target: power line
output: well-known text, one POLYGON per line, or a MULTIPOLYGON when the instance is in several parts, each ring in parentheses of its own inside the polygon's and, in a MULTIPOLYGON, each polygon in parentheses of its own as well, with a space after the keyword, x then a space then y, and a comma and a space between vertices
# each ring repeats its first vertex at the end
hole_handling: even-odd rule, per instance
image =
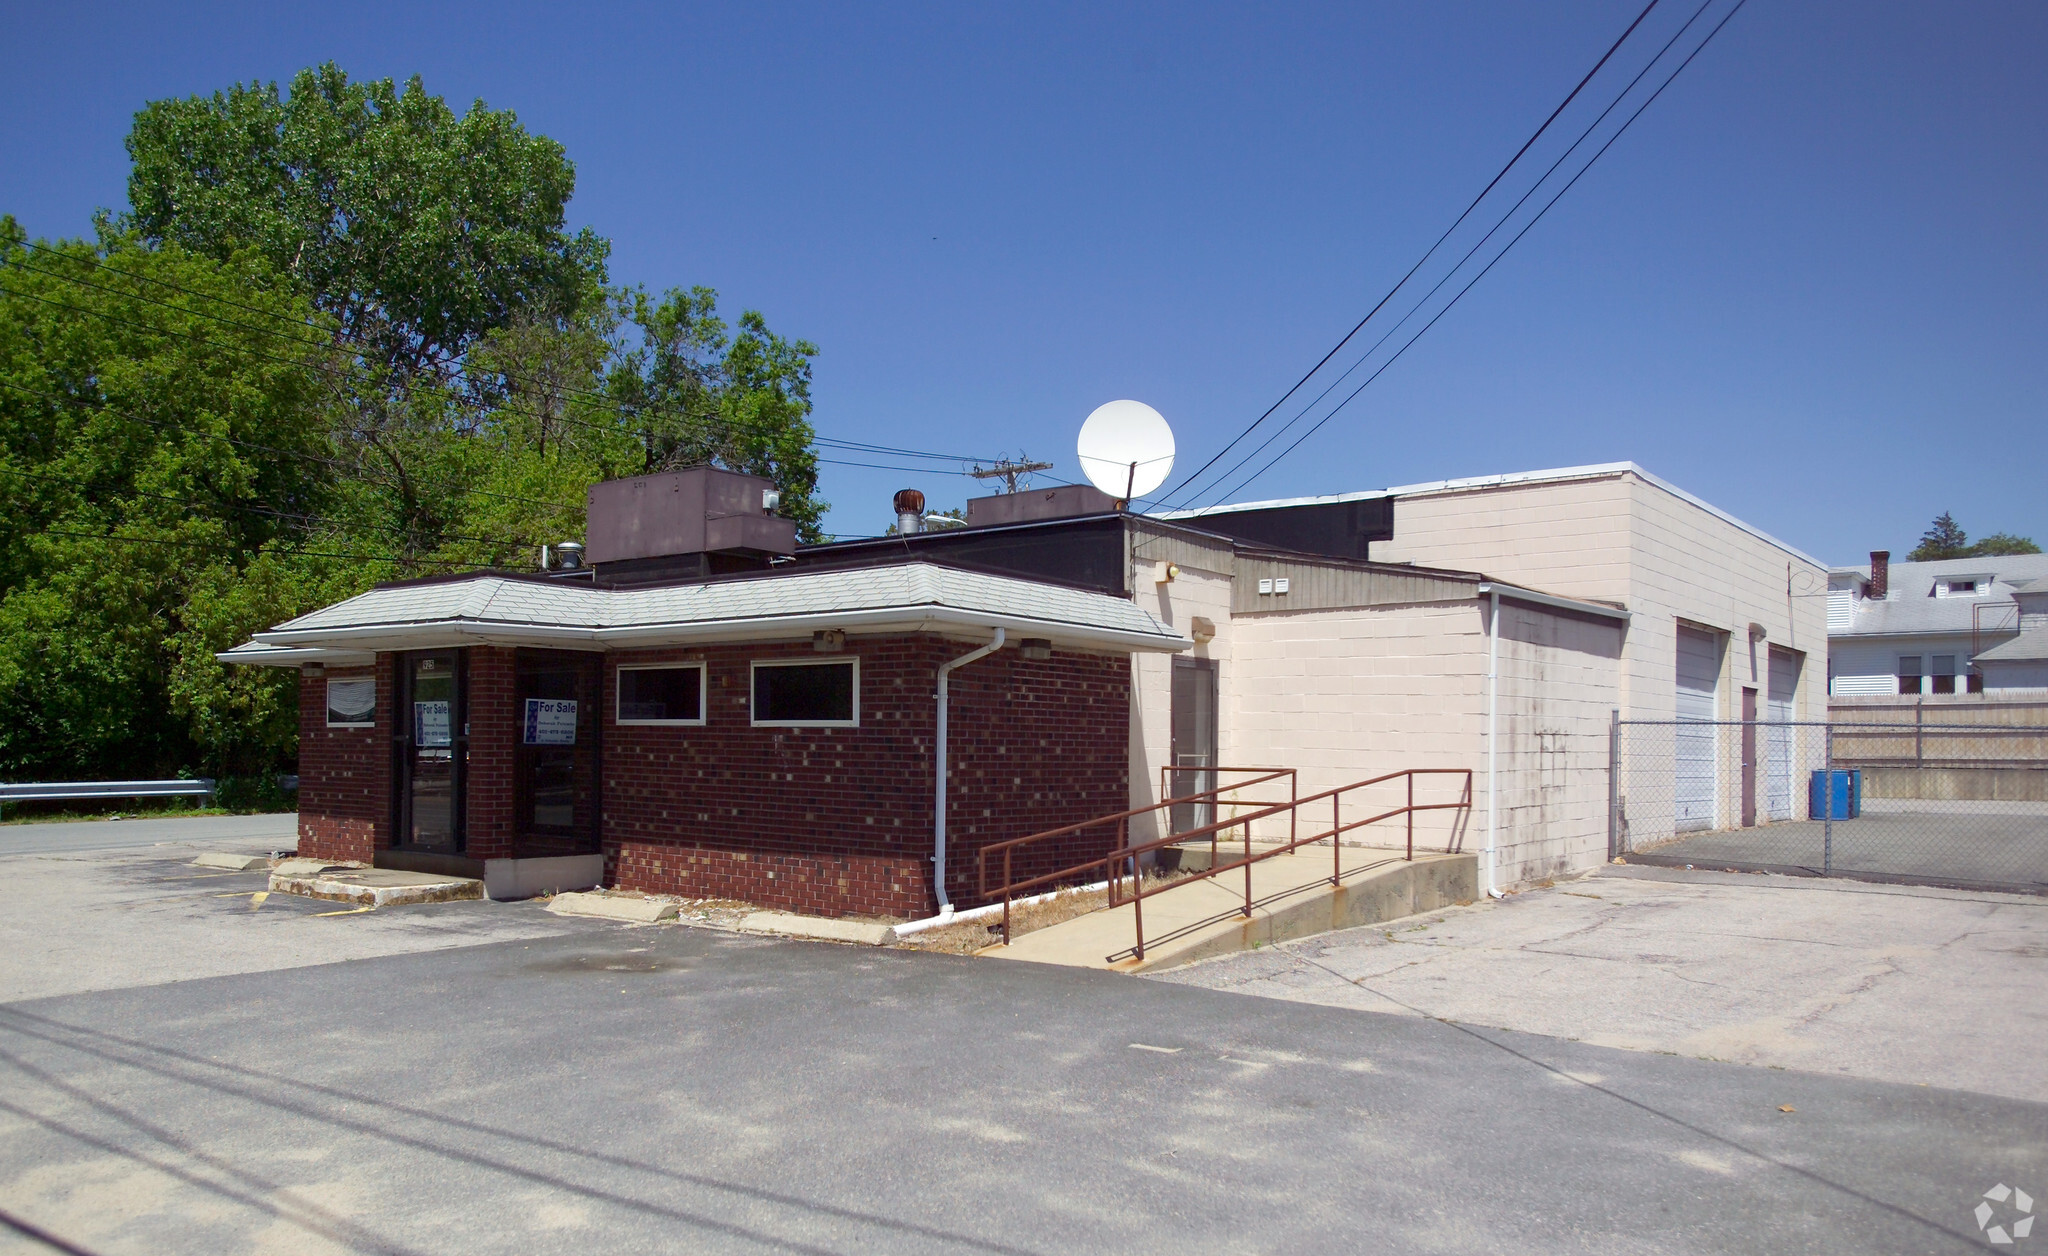
MULTIPOLYGON (((205 542, 189 542, 111 533, 96 533, 44 528, 30 536, 58 536, 149 545, 171 548, 219 550, 219 546, 205 542)), ((294 549, 280 552, 285 557, 305 556, 357 561, 387 562, 401 567, 407 564, 456 568, 467 568, 474 565, 467 562, 368 554, 354 554, 294 549)))
MULTIPOLYGON (((1703 0, 1690 18, 1674 33, 1552 163, 1498 219, 1389 329, 1297 414, 1221 474, 1224 480, 1258 457, 1306 417, 1432 300, 1494 237, 1580 147, 1706 12, 1714 0, 1703 0)), ((1234 488, 1209 501, 1210 506, 1229 496, 1234 488)))
MULTIPOLYGON (((29 388, 0 378, 1 387, 65 407, 80 406, 90 412, 140 424, 166 433, 211 440, 273 456, 307 461, 345 472, 357 472, 357 464, 300 450, 291 450, 157 420, 100 402, 88 404, 73 396, 29 388)), ((545 501, 473 487, 460 489, 461 495, 478 495, 556 511, 572 512, 582 509, 576 506, 545 501)), ((394 488, 388 481, 369 481, 379 487, 394 488)))
POLYGON ((1658 4, 1660 0, 1649 0, 1648 4, 1528 139, 1412 267, 1346 335, 1270 407, 1192 474, 1183 479, 1176 493, 1182 493, 1276 411, 1332 359, 1407 283, 1500 182, 1572 102, 1658 4))
MULTIPOLYGON (((299 512, 285 511, 270 505, 221 501, 205 501, 153 492, 131 486, 119 491, 122 497, 140 496, 167 502, 195 510, 227 510, 255 514, 275 519, 281 524, 310 531, 326 526, 341 526, 345 521, 299 512)), ((0 476, 17 475, 89 491, 92 486, 74 477, 57 476, 16 467, 0 467, 0 476)), ((448 533, 436 535, 437 542, 463 541, 514 549, 528 548, 532 542, 448 533)), ((415 533, 398 525, 369 522, 365 526, 410 539, 415 533)))
MULTIPOLYGON (((309 348, 332 349, 339 343, 360 350, 363 344, 356 338, 338 331, 332 340, 306 338, 228 318, 136 292, 128 292, 15 260, 12 264, 24 270, 126 299, 138 300, 191 316, 286 340, 309 348)), ((111 272, 208 300, 215 300, 298 328, 311 326, 276 313, 114 267, 95 259, 95 265, 111 272)), ((946 461, 973 462, 987 459, 891 447, 819 436, 813 431, 812 442, 827 447, 946 461)), ((562 396, 587 399, 626 422, 637 422, 641 417, 615 399, 592 389, 563 386, 558 389, 562 396)), ((175 329, 136 323, 104 312, 62 303, 17 290, 15 294, 90 316, 102 317, 137 329, 198 339, 175 329)), ((618 435, 615 430, 566 415, 544 415, 537 409, 522 410, 517 404, 505 403, 495 408, 545 423, 553 421, 618 435)), ((683 419, 686 431, 699 436, 717 435, 716 429, 704 420, 683 419)), ((534 377, 502 369, 485 372, 533 389, 534 377)), ((779 429, 757 423, 728 418, 727 426, 771 435, 779 429)), ((437 364, 450 369, 467 369, 467 365, 445 352, 430 356, 437 364)), ((250 350, 272 361, 324 370, 330 367, 250 350)), ((48 246, 30 242, 28 246, 52 253, 48 246)))
POLYGON ((1326 415, 1257 471, 1232 487, 1224 496, 1233 495, 1257 479, 1315 433, 1390 366, 1457 303, 1548 211, 1593 165, 1706 47, 1748 0, 1737 1, 1707 35, 1603 144, 1594 154, 1463 288, 1394 354, 1326 415))

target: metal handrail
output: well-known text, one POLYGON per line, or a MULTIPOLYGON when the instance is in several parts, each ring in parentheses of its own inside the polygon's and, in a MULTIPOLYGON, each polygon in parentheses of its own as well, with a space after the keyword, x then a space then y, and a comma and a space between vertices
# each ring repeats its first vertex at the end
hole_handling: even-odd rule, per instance
POLYGON ((1011 902, 1020 892, 1060 881, 1070 881, 1087 872, 1102 869, 1109 880, 1106 858, 1098 857, 1052 872, 1020 881, 1013 874, 1013 853, 1025 845, 1067 836, 1112 823, 1117 826, 1116 844, 1120 849, 1126 842, 1130 820, 1175 806, 1203 802, 1222 803, 1216 795, 1288 778, 1289 802, 1269 803, 1252 800, 1232 800, 1231 805, 1260 807, 1291 806, 1298 786, 1296 769, 1217 767, 1198 770, 1220 773, 1254 773, 1252 779, 1179 797, 1171 797, 1154 804, 982 846, 977 852, 977 894, 986 901, 1000 892, 1004 906, 1002 934, 1005 945, 1010 939, 1011 902), (988 884, 988 859, 991 854, 1001 854, 1003 885, 992 890, 988 884))
MULTIPOLYGON (((1406 861, 1413 861, 1415 813, 1436 810, 1471 810, 1473 770, 1440 768, 1432 769, 1406 769, 1346 785, 1184 833, 1122 848, 1104 860, 1111 907, 1124 902, 1123 883, 1127 874, 1132 887, 1127 899, 1133 904, 1135 945, 1127 952, 1107 958, 1113 962, 1124 953, 1142 961, 1145 947, 1141 903, 1146 898, 1241 868, 1245 871, 1244 903, 1238 912, 1249 920, 1253 908, 1251 868, 1252 864, 1328 839, 1332 844, 1333 867, 1329 885, 1340 886, 1343 874, 1341 837, 1343 833, 1398 816, 1407 816, 1406 861), (1212 866, 1181 880, 1145 889, 1139 875, 1139 856, 1206 833, 1212 836, 1212 866), (1251 825, 1255 821, 1288 811, 1291 825, 1300 808, 1327 798, 1333 803, 1332 829, 1306 837, 1294 835, 1288 841, 1254 852, 1251 839, 1251 825), (1346 793, 1406 777, 1408 802, 1403 806, 1346 824, 1341 817, 1342 796, 1346 793), (1457 802, 1422 804, 1413 802, 1416 776, 1453 775, 1464 777, 1463 788, 1457 802), (1217 831, 1242 826, 1245 853, 1242 858, 1227 864, 1214 863, 1217 831)), ((1009 941, 1006 902, 1005 945, 1009 941)))

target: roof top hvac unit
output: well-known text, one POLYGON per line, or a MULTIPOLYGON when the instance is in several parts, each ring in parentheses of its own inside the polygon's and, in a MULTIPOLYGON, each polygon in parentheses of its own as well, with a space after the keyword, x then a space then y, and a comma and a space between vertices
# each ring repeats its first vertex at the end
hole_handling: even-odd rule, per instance
POLYGON ((588 490, 587 559, 602 584, 637 584, 705 577, 764 568, 772 557, 795 553, 795 522, 775 515, 780 497, 771 479, 705 466, 599 483, 588 490))

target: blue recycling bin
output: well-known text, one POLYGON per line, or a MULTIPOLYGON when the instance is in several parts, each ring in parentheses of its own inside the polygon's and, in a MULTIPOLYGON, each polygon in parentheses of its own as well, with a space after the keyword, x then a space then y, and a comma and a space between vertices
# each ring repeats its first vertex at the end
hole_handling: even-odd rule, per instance
POLYGON ((1826 819, 1845 820, 1860 818, 1861 806, 1861 775, 1858 769, 1836 770, 1815 769, 1811 773, 1809 789, 1809 818, 1816 820, 1826 819))

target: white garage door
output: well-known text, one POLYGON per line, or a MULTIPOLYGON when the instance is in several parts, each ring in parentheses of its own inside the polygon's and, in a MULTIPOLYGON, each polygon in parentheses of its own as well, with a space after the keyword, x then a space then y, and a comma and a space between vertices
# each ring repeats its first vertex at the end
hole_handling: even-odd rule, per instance
POLYGON ((1769 726, 1766 730, 1767 814, 1770 821, 1793 819, 1795 780, 1795 729, 1789 727, 1794 718, 1794 702, 1802 664, 1802 656, 1775 648, 1770 651, 1766 714, 1769 726))
POLYGON ((1720 635, 1680 626, 1677 636, 1676 687, 1676 715, 1680 723, 1675 731, 1674 829, 1681 832, 1715 828, 1718 787, 1718 729, 1709 724, 1688 728, 1686 721, 1714 721, 1718 712, 1715 698, 1721 669, 1722 641, 1720 635))

